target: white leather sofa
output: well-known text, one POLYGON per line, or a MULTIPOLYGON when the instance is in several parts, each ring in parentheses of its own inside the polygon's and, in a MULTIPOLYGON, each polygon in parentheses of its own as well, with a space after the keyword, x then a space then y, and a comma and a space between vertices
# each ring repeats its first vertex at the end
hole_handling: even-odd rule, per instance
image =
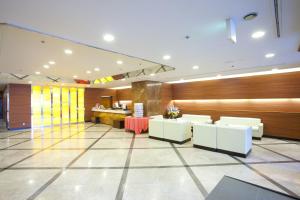
POLYGON ((196 147, 211 150, 216 150, 217 148, 217 126, 213 124, 206 124, 200 123, 196 123, 194 124, 193 125, 193 145, 196 147))
POLYGON ((216 121, 215 124, 220 125, 237 125, 250 126, 252 129, 252 137, 255 139, 261 139, 263 135, 263 123, 261 123, 261 119, 257 118, 252 118, 234 117, 221 116, 219 121, 216 121))
POLYGON ((238 156, 245 157, 251 152, 252 146, 252 131, 251 127, 247 126, 236 126, 238 125, 230 126, 232 125, 226 126, 218 125, 217 128, 217 151, 227 153, 238 156))
POLYGON ((228 154, 242 157, 246 157, 251 152, 252 146, 252 131, 251 127, 247 126, 233 125, 225 125, 207 124, 203 124, 199 123, 197 124, 193 124, 193 130, 194 128, 193 137, 193 146, 198 148, 215 151, 228 154))
POLYGON ((156 139, 182 144, 190 140, 192 135, 191 130, 191 122, 187 121, 188 120, 176 119, 159 119, 155 118, 149 120, 149 137, 155 139, 156 139))
POLYGON ((183 114, 181 118, 182 119, 190 121, 193 123, 202 123, 211 124, 212 122, 211 116, 207 115, 201 115, 187 114, 183 114))

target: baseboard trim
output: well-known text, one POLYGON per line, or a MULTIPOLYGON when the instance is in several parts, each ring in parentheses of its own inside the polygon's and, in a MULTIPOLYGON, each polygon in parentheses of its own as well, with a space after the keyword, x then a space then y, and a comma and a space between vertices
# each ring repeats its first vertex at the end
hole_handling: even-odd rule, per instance
POLYGON ((236 156, 246 158, 250 153, 252 149, 251 149, 245 154, 234 152, 225 150, 217 149, 213 148, 200 145, 198 145, 194 144, 193 147, 196 148, 202 149, 210 151, 215 152, 226 154, 233 156, 236 156))
POLYGON ((261 137, 252 137, 252 139, 257 140, 261 140, 263 138, 261 137))
POLYGON ((188 139, 180 142, 180 141, 171 140, 169 139, 161 138, 153 136, 149 136, 149 138, 157 140, 169 142, 177 144, 181 144, 180 145, 185 143, 191 140, 191 138, 188 139))
POLYGON ((264 135, 263 137, 269 138, 280 139, 294 141, 300 141, 300 139, 292 138, 290 138, 278 136, 264 135))
POLYGON ((210 147, 208 147, 200 145, 193 144, 193 147, 196 148, 202 149, 210 151, 214 151, 215 153, 217 150, 217 149, 210 147))

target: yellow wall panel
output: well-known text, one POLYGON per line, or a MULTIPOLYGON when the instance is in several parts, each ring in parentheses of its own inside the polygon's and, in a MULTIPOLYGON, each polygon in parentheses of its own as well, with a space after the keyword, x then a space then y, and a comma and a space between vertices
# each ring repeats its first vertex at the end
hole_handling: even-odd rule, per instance
POLYGON ((43 87, 42 91, 43 101, 42 105, 43 115, 43 125, 46 126, 50 126, 52 124, 51 107, 51 92, 50 87, 43 87))
POLYGON ((52 118, 53 122, 53 125, 57 125, 61 124, 61 98, 60 100, 61 96, 61 89, 58 87, 53 87, 52 90, 52 108, 53 120, 52 118))
POLYGON ((84 106, 84 88, 78 88, 78 122, 84 122, 84 117, 85 113, 84 106))
POLYGON ((35 127, 40 126, 42 125, 42 121, 41 102, 41 87, 39 86, 32 86, 31 102, 32 118, 32 126, 35 127))
POLYGON ((61 92, 62 92, 61 98, 62 100, 62 109, 61 107, 62 113, 62 122, 63 124, 68 123, 69 123, 69 88, 62 88, 61 92))
POLYGON ((76 123, 77 121, 77 88, 70 88, 70 122, 72 123, 76 123))

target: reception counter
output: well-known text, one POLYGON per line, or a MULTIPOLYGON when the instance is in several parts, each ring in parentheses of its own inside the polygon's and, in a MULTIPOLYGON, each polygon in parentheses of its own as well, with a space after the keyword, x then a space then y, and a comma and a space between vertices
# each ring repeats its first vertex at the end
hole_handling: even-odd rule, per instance
POLYGON ((100 118, 100 122, 103 124, 113 125, 113 121, 116 120, 124 120, 126 116, 132 115, 130 114, 133 113, 129 110, 119 110, 101 109, 92 109, 92 115, 94 120, 97 116, 98 117, 100 118))

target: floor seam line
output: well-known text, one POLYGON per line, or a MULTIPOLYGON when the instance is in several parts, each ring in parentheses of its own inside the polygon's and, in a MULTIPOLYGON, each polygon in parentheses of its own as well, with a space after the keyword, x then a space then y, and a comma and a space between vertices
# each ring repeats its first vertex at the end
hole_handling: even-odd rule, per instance
POLYGON ((123 171, 118 188, 116 195, 115 200, 122 200, 124 195, 125 187, 126 182, 129 169, 132 154, 135 138, 135 134, 133 134, 132 140, 130 146, 130 148, 128 152, 125 164, 123 171))
POLYGON ((173 148, 176 154, 179 158, 182 163, 190 176, 195 184, 196 186, 199 190, 204 198, 208 195, 208 192, 207 191, 201 182, 197 177, 194 172, 193 172, 191 168, 184 159, 178 150, 174 145, 175 144, 171 143, 170 144, 173 148))
POLYGON ((253 171, 254 172, 267 180, 274 185, 286 192, 290 195, 294 197, 299 197, 298 195, 289 189, 277 182, 265 174, 254 168, 248 164, 237 158, 233 156, 231 156, 231 157, 239 162, 240 162, 249 169, 253 171))
MULTIPOLYGON (((33 200, 37 197, 58 178, 60 177, 60 175, 79 159, 94 145, 106 134, 111 130, 111 128, 109 129, 95 141, 91 144, 89 146, 89 148, 88 148, 82 152, 77 156, 69 163, 65 169, 62 169, 57 173, 49 180, 35 192, 29 197, 28 196, 27 200, 33 200)), ((91 125, 90 127, 92 127, 91 125)))

